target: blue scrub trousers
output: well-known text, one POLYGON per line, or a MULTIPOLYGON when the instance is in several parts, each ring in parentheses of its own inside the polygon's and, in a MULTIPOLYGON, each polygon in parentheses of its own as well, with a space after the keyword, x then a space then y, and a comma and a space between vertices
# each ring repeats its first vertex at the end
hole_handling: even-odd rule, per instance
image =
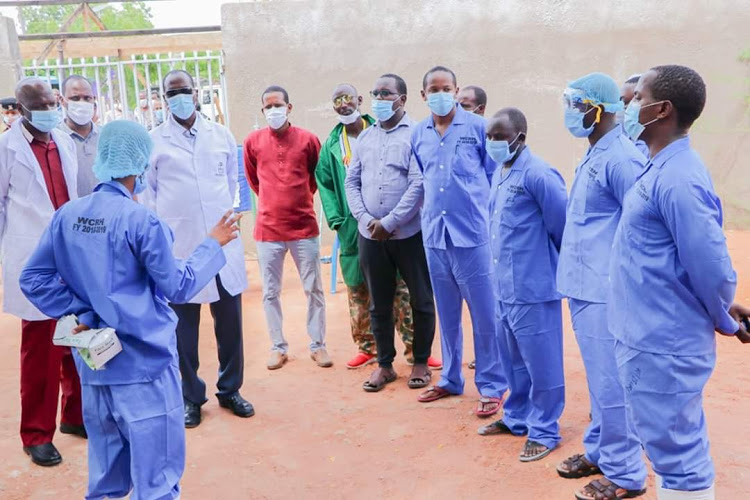
POLYGON ((150 382, 119 385, 82 385, 84 422, 88 433, 88 449, 89 479, 87 500, 125 497, 132 489, 131 500, 157 500, 178 498, 180 494, 179 481, 183 473, 185 464, 185 442, 184 411, 179 370, 176 363, 171 365, 156 379, 150 382))
POLYGON ((616 368, 614 347, 615 341, 607 326, 606 303, 594 303, 570 298, 569 303, 573 326, 586 371, 590 398, 592 419, 585 432, 583 441, 586 459, 599 466, 606 478, 623 488, 630 490, 639 490, 644 488, 647 472, 643 458, 640 443, 626 408, 624 391, 616 368))
POLYGON ((462 300, 467 302, 472 321, 476 364, 475 383, 481 396, 501 398, 507 389, 507 385, 499 354, 499 329, 496 323, 496 301, 494 291, 495 287, 491 251, 488 244, 472 248, 454 247, 446 233, 446 249, 425 248, 432 285, 434 292, 440 327, 443 368, 438 386, 456 395, 463 394, 465 381, 462 372, 463 332, 461 324, 462 300))
POLYGON ((502 420, 516 436, 527 434, 529 439, 552 449, 560 443, 559 420, 565 406, 565 394, 563 364, 562 325, 561 300, 532 304, 511 304, 498 302, 498 322, 503 332, 500 351, 511 393, 504 404, 502 420))
POLYGON ((669 490, 698 491, 710 488, 714 482, 714 467, 710 454, 705 415, 703 409, 703 390, 715 366, 716 352, 700 356, 677 356, 642 352, 616 341, 615 347, 616 361, 633 423, 655 472, 662 480, 662 487, 669 490))

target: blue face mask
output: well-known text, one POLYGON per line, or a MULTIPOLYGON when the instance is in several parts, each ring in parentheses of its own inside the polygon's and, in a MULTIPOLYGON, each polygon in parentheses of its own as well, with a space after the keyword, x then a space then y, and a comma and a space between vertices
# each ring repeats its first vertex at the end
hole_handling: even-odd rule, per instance
POLYGON ((518 150, 518 146, 514 151, 510 152, 510 146, 517 141, 520 136, 520 132, 510 144, 508 141, 502 141, 486 140, 486 150, 489 156, 499 165, 501 165, 511 160, 518 150))
POLYGON ((573 108, 565 108, 565 125, 572 135, 579 138, 588 137, 593 131, 595 126, 595 122, 588 128, 584 127, 583 122, 586 115, 597 108, 593 107, 587 112, 581 112, 573 108))
POLYGON ((26 108, 32 116, 29 122, 35 129, 43 133, 48 133, 58 126, 62 120, 61 108, 57 108, 52 110, 30 110, 26 108))
POLYGON ((196 110, 194 99, 192 94, 177 94, 177 95, 167 98, 167 102, 169 105, 170 112, 177 118, 182 120, 186 120, 190 118, 196 110))
POLYGON ((163 111, 162 109, 159 109, 154 111, 155 118, 157 122, 159 124, 163 122, 164 118, 163 111))
POLYGON ((632 101, 625 110, 624 119, 624 127, 626 135, 634 142, 636 142, 647 126, 659 119, 658 117, 645 124, 640 124, 640 110, 664 102, 664 101, 653 103, 643 106, 638 102, 632 101))
POLYGON ((145 171, 144 173, 136 177, 135 182, 133 194, 138 195, 145 191, 146 187, 145 180, 144 182, 144 177, 145 171))
POLYGON ((397 110, 401 108, 401 106, 393 110, 393 105, 394 101, 374 99, 372 102, 372 112, 380 122, 384 122, 388 120, 393 117, 397 110))
POLYGON ((447 92, 438 92, 434 93, 428 94, 427 101, 428 106, 433 113, 439 116, 447 116, 454 107, 455 104, 454 95, 447 92))

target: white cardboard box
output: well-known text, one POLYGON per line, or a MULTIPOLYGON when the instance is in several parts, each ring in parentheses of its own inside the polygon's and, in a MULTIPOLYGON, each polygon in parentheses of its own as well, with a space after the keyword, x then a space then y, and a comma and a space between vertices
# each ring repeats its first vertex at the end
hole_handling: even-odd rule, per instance
POLYGON ((88 330, 74 335, 71 331, 78 325, 77 318, 73 315, 62 317, 58 322, 53 338, 53 345, 75 347, 88 366, 95 370, 102 369, 106 363, 123 349, 114 329, 110 328, 88 330))

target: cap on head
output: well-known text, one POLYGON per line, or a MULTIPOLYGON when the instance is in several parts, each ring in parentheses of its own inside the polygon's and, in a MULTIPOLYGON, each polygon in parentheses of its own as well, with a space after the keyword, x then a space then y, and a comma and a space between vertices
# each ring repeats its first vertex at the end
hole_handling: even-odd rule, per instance
POLYGON ((100 134, 98 145, 97 155, 93 169, 96 176, 100 181, 105 182, 130 176, 142 174, 148 166, 148 162, 153 148, 153 142, 145 128, 136 122, 125 120, 116 120, 105 125, 100 134))
POLYGON ((18 105, 17 101, 15 97, 8 97, 0 99, 0 106, 4 111, 16 110, 18 109, 18 105))
POLYGON ((568 84, 569 88, 585 92, 585 99, 591 104, 597 106, 601 105, 606 112, 614 113, 623 109, 623 105, 620 99, 620 90, 618 85, 612 77, 603 73, 595 72, 586 75, 573 81, 568 84))

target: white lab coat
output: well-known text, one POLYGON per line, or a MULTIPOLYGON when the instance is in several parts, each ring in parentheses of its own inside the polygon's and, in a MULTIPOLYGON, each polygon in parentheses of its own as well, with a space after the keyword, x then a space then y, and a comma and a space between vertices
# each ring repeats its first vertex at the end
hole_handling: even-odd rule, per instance
MULTIPOLYGON (((0 137, 0 261, 4 285, 3 310, 22 319, 32 321, 49 319, 31 304, 20 291, 19 278, 28 258, 35 249, 41 236, 48 225, 55 211, 47 189, 43 173, 29 143, 23 134, 23 124, 19 122, 0 137)), ((50 132, 59 152, 70 200, 77 199, 77 162, 75 146, 72 139, 60 130, 56 129, 50 132)))
MULTIPOLYGON (((185 135, 186 130, 170 118, 151 132, 154 146, 149 168, 146 174, 147 188, 142 199, 173 229, 175 239, 174 253, 177 258, 186 259, 203 240, 224 214, 233 207, 238 185, 238 170, 237 145, 230 131, 222 125, 204 120, 199 113, 194 125, 195 132, 194 147, 185 135)), ((223 248, 227 263, 219 274, 223 286, 230 295, 238 295, 247 288, 244 254, 241 238, 237 238, 223 248)), ((219 297, 215 279, 191 299, 189 303, 209 303, 218 301, 219 297)))

